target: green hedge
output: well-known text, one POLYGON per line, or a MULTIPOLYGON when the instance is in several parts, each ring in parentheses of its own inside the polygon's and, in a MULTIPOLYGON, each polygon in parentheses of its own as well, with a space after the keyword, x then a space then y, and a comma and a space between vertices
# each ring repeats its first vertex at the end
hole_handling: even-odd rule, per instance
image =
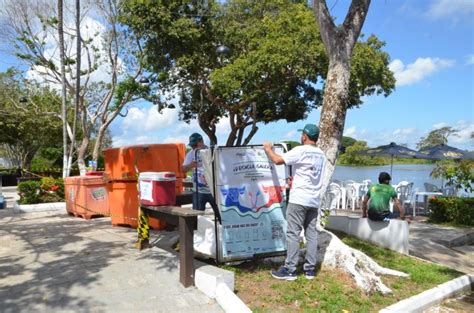
POLYGON ((446 197, 438 197, 430 199, 428 208, 431 212, 429 217, 429 221, 435 223, 451 223, 463 225, 474 226, 474 198, 446 197))
POLYGON ((38 181, 26 181, 19 183, 17 187, 20 197, 19 204, 35 204, 42 203, 59 202, 64 201, 64 184, 61 178, 57 179, 50 177, 45 177, 38 181))

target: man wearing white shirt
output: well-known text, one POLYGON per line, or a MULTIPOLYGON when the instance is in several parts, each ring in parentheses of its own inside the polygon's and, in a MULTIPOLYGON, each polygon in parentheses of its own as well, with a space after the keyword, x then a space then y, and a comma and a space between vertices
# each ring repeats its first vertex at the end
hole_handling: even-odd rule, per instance
POLYGON ((304 227, 306 240, 307 240, 305 262, 303 268, 306 279, 313 279, 315 276, 316 256, 317 250, 317 233, 316 226, 321 197, 321 190, 323 181, 325 163, 327 159, 323 151, 316 145, 319 135, 319 128, 313 124, 307 124, 302 130, 301 140, 302 146, 298 146, 283 155, 278 155, 273 151, 271 143, 264 143, 264 149, 270 159, 277 165, 283 164, 292 165, 294 174, 289 197, 289 201, 286 214, 287 224, 287 255, 284 266, 276 271, 271 271, 274 278, 285 280, 295 280, 299 256, 299 235, 304 227))
POLYGON ((199 133, 193 133, 189 138, 189 146, 193 149, 188 152, 182 165, 182 170, 186 172, 192 169, 193 171, 193 209, 204 211, 207 203, 209 203, 214 211, 214 212, 218 212, 217 206, 210 190, 208 183, 205 178, 201 157, 197 150, 203 149, 207 149, 207 147, 204 143, 203 138, 199 133))

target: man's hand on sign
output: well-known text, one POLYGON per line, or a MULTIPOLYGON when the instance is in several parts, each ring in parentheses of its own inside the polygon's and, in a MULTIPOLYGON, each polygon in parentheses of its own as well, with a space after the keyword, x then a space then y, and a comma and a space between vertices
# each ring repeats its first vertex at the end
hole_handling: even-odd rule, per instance
POLYGON ((197 161, 193 160, 190 164, 190 168, 196 168, 197 166, 197 161))
POLYGON ((287 187, 288 185, 287 189, 291 189, 293 180, 293 176, 289 176, 287 179, 287 187))
POLYGON ((272 150, 273 144, 270 142, 264 142, 263 145, 265 151, 267 152, 272 150))

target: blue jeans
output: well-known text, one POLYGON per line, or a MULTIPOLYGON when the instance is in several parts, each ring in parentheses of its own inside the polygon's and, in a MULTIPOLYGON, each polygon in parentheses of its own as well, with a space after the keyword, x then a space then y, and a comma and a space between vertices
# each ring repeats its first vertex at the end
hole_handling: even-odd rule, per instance
POLYGON ((397 212, 392 212, 388 211, 384 212, 378 212, 369 209, 368 212, 368 217, 370 220, 377 221, 386 221, 390 219, 395 219, 399 217, 401 213, 397 212))
POLYGON ((209 203, 213 209, 213 210, 217 210, 217 206, 213 196, 209 193, 200 193, 194 192, 193 195, 193 209, 203 211, 205 210, 206 203, 209 203))

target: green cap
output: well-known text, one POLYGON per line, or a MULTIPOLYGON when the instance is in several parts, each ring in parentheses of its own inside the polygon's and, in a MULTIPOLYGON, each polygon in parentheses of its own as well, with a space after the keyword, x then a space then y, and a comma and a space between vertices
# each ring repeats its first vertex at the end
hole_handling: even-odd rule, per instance
POLYGON ((197 144, 199 141, 203 140, 203 137, 198 133, 193 133, 189 138, 189 146, 193 146, 197 144))
POLYGON ((319 134, 319 127, 314 124, 306 124, 303 129, 298 129, 298 131, 301 131, 310 137, 310 139, 312 139, 314 140, 318 138, 319 134))

